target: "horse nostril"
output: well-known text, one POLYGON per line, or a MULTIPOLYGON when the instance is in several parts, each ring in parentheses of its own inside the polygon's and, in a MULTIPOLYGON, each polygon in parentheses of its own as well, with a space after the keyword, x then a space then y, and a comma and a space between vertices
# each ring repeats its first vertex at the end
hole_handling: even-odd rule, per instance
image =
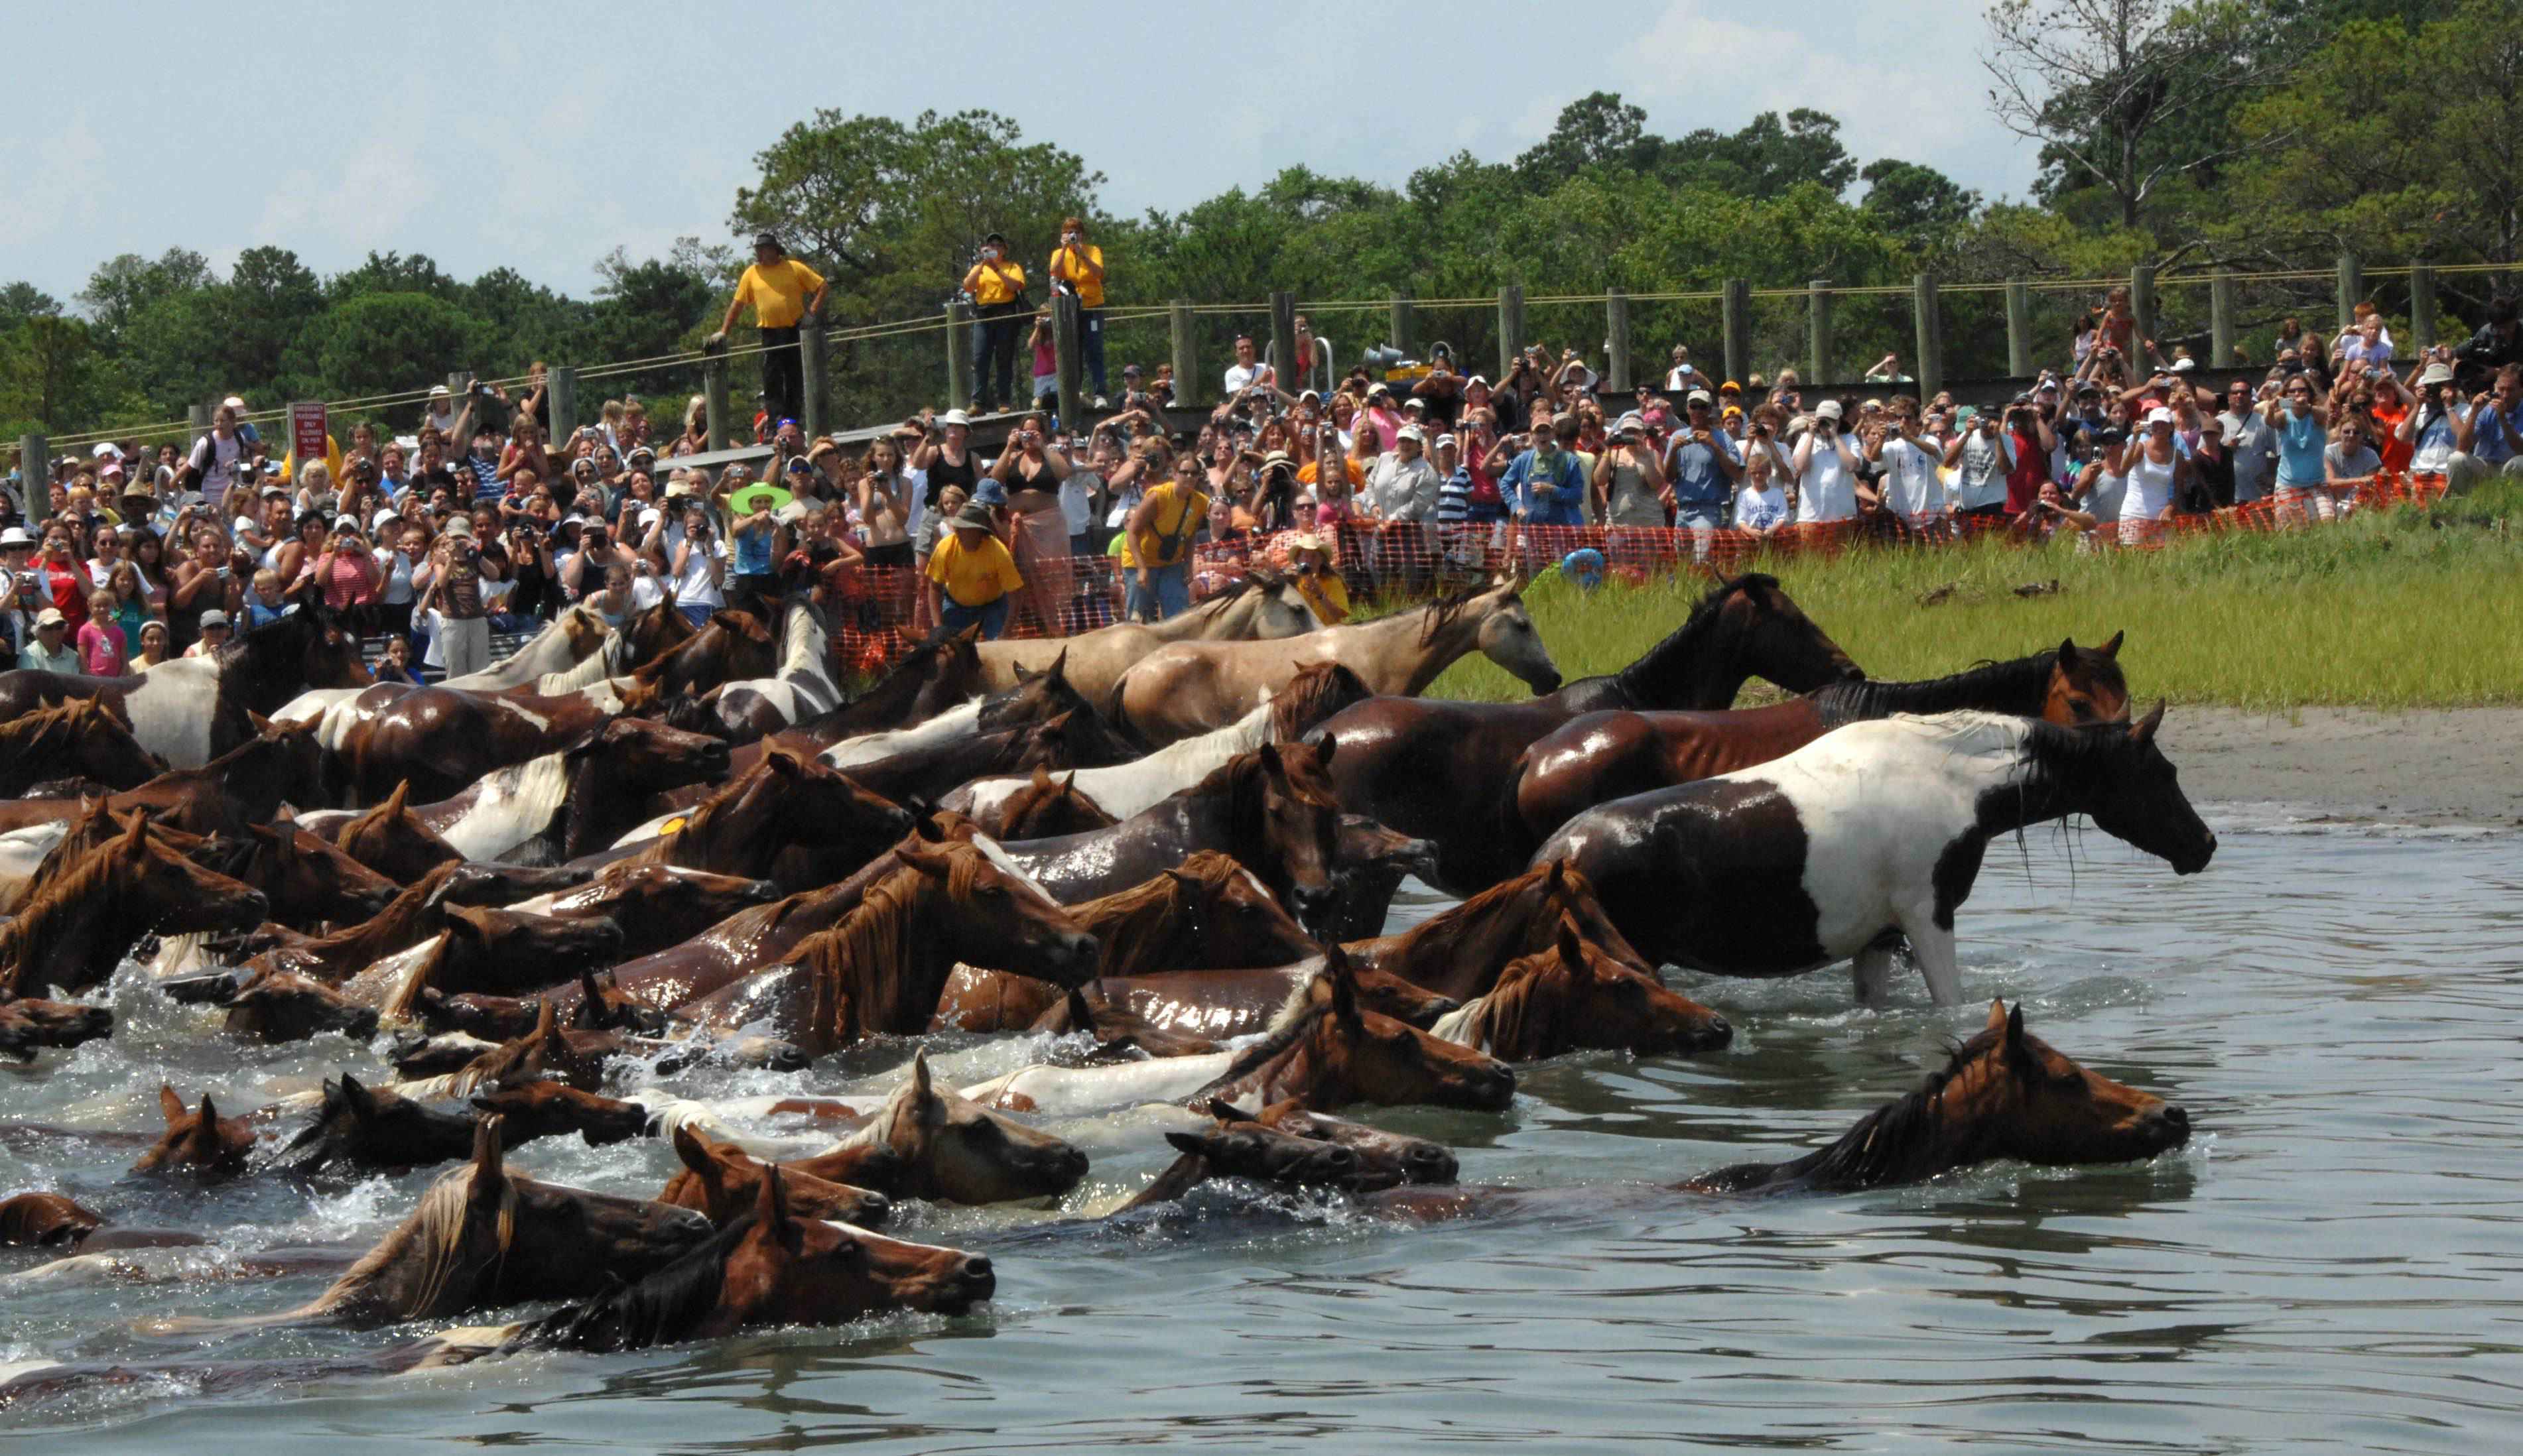
POLYGON ((1716 1045, 1724 1045, 1730 1042, 1733 1034, 1731 1023, 1721 1015, 1712 1014, 1708 1018, 1706 1025, 1707 1033, 1716 1045))
POLYGON ((991 1261, 986 1255, 973 1254, 965 1257, 960 1266, 960 1272, 965 1278, 976 1280, 993 1278, 993 1270, 991 1261))
POLYGON ((2185 1108, 2178 1104, 2167 1104, 2158 1110, 2158 1115, 2165 1121, 2178 1128, 2187 1129, 2191 1123, 2185 1108))
POLYGON ((891 1200, 881 1194, 870 1193, 862 1201, 859 1211, 859 1218, 864 1226, 874 1227, 886 1219, 892 1210, 891 1200))

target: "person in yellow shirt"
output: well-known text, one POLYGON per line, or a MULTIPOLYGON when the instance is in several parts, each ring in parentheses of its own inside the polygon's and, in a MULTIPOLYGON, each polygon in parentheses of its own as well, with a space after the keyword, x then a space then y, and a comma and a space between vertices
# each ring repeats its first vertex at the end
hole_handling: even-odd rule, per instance
POLYGON ((776 431, 779 421, 803 419, 803 385, 798 326, 806 315, 820 315, 828 294, 827 280, 808 265, 787 256, 778 236, 766 230, 755 238, 755 262, 744 270, 718 331, 709 338, 712 347, 722 346, 743 307, 752 306, 765 352, 762 356, 763 388, 776 431))
MULTIPOLYGON (((1195 537, 1206 523, 1213 497, 1181 478, 1185 467, 1177 466, 1173 477, 1148 488, 1124 526, 1127 542, 1122 558, 1127 584, 1125 610, 1129 620, 1155 622, 1189 610, 1188 565, 1195 537)), ((1152 454, 1150 464, 1161 462, 1152 454)))
POLYGON ((1325 626, 1337 626, 1349 620, 1350 602, 1344 580, 1332 564, 1328 545, 1318 534, 1303 531, 1288 540, 1287 549, 1298 589, 1325 626))
POLYGON ((976 264, 966 273, 961 287, 971 296, 976 315, 972 331, 973 370, 976 397, 970 407, 976 415, 994 411, 1013 399, 1014 364, 1021 317, 1030 310, 1025 296, 1026 276, 1023 266, 1009 259, 1005 236, 995 232, 987 234, 976 264))
POLYGON ((979 623, 984 639, 995 640, 1004 633, 1010 609, 1010 594, 1026 586, 1005 544, 996 537, 990 508, 976 501, 968 504, 952 519, 949 530, 930 552, 927 587, 931 617, 950 634, 979 623))
POLYGON ((1061 246, 1052 253, 1048 269, 1056 284, 1074 293, 1079 303, 1079 338, 1085 367, 1092 379, 1095 394, 1093 408, 1109 409, 1102 314, 1106 303, 1104 258, 1101 248, 1087 241, 1083 217, 1072 215, 1064 220, 1061 246))

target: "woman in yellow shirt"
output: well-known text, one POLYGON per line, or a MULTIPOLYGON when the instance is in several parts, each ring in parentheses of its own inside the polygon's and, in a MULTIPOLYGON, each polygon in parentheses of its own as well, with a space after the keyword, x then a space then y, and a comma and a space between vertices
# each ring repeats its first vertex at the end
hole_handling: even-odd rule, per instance
MULTIPOLYGON (((1148 488, 1126 521, 1127 543, 1122 558, 1127 586, 1125 608, 1129 620, 1151 622, 1172 617, 1190 609, 1188 568, 1193 540, 1206 522, 1213 497, 1182 480, 1186 465, 1175 464, 1173 477, 1148 488)), ((1151 466, 1163 465, 1160 456, 1150 455, 1151 466)))
POLYGON ((1085 367, 1092 380, 1094 392, 1093 408, 1109 409, 1102 313, 1106 304, 1104 257, 1100 248, 1087 241, 1084 219, 1073 215, 1064 220, 1061 246, 1050 255, 1049 273, 1057 283, 1074 292, 1079 304, 1079 338, 1085 367))
POLYGON ((972 330, 974 414, 992 412, 1013 399, 1014 366, 1021 316, 1028 310, 1024 296, 1026 276, 1023 267, 1008 258, 1005 236, 995 232, 986 236, 977 260, 965 276, 961 287, 971 296, 976 316, 972 330))
POLYGON ((928 561, 927 588, 931 615, 950 634, 979 623, 984 639, 995 640, 1003 634, 1009 612, 1009 593, 1023 589, 1025 584, 1005 544, 996 538, 991 510, 977 501, 966 505, 951 521, 950 528, 933 548, 928 561))

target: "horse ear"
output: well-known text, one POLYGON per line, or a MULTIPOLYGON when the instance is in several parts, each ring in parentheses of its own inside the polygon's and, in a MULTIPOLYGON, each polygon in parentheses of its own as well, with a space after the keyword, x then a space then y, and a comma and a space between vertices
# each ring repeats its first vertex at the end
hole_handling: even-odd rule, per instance
POLYGON ((2008 1023, 2008 1010, 2002 998, 1992 1000, 1984 1029, 1988 1032, 2002 1031, 2008 1023))
POLYGON ((408 799, 409 783, 408 778, 399 779, 382 807, 388 818, 398 818, 405 810, 408 799))
POLYGON ((1547 886, 1552 896, 1564 899, 1570 894, 1567 879, 1567 862, 1564 857, 1552 859, 1548 868, 1547 886))
POLYGON ((2166 714, 2166 700, 2160 699, 2156 707, 2132 727, 2128 737, 2137 744, 2151 744, 2166 714))
POLYGON ((216 1152, 218 1143, 218 1118, 214 1104, 210 1094, 206 1091, 199 1104, 199 1120, 192 1126, 188 1141, 205 1155, 216 1152))
POLYGON ((1045 677, 1065 681, 1065 668, 1069 647, 1065 644, 1045 673, 1045 677))
POLYGON ((2005 1025, 2005 1047, 2007 1059, 2010 1065, 2019 1071, 2028 1073, 2037 1065, 2025 1042, 2024 1019, 2020 1000, 2008 1016, 2005 1025))
POLYGON ((162 1083, 159 1097, 162 1115, 167 1126, 171 1128, 180 1123, 187 1114, 187 1109, 169 1084, 162 1083))
POLYGON ((136 854, 145 849, 146 827, 146 817, 136 812, 131 817, 119 842, 119 847, 127 853, 136 854))
POLYGON ((1335 1018, 1346 1024, 1357 1025, 1362 1018, 1356 999, 1348 963, 1344 957, 1326 967, 1330 979, 1331 1010, 1335 1018))
POLYGON ((1038 675, 1021 663, 1012 665, 1017 681, 1021 683, 1030 681, 1038 675))
POLYGON ((1326 731, 1315 742, 1316 761, 1319 768, 1328 769, 1338 747, 1338 740, 1335 734, 1326 731))
POLYGON ((560 1041, 560 1036, 554 1005, 549 998, 539 998, 537 1019, 533 1035, 534 1040, 546 1043, 553 1043, 560 1041))
POLYGON ((373 1094, 346 1070, 341 1076, 339 1086, 342 1104, 350 1110, 357 1120, 368 1120, 376 1114, 377 1108, 373 1094))
POLYGON ((469 1196, 476 1204, 495 1205, 504 1188, 501 1131, 504 1119, 500 1114, 485 1115, 476 1123, 472 1158, 474 1176, 469 1196))
POLYGON ((1570 969, 1582 977, 1589 973, 1589 964, 1575 927, 1563 917, 1560 923, 1556 947, 1558 955, 1570 969))
POLYGON ((932 1101, 935 1097, 931 1073, 923 1048, 916 1052, 912 1068, 911 1083, 912 1095, 923 1104, 932 1101))
POLYGON ((1051 785, 1050 773, 1045 765, 1038 763, 1032 768, 1031 783, 1037 790, 1048 789, 1051 785))
POLYGON ((2124 636, 2124 631, 2115 632, 2113 636, 2096 651, 2105 658, 2116 659, 2124 636))
POLYGON ((1265 741, 1258 750, 1260 761, 1263 769, 1273 776, 1285 777, 1285 769, 1281 757, 1275 745, 1265 741))
POLYGON ((2078 651, 2071 637, 2064 639, 2057 652, 2057 663, 2061 669, 2072 671, 2077 666, 2078 651))
POLYGON ((797 1233, 793 1228, 784 1177, 778 1163, 767 1163, 758 1187, 756 1217, 758 1235, 792 1247, 798 1243, 797 1233))
POLYGON ((1169 1131, 1165 1134, 1166 1141, 1181 1152, 1197 1155, 1204 1153, 1204 1145, 1202 1139, 1196 1134, 1177 1131, 1169 1131))
POLYGON ((673 1150, 686 1168, 706 1181, 713 1180, 717 1165, 697 1134, 687 1125, 679 1123, 673 1129, 671 1140, 673 1150))
POLYGON ((950 872, 951 865, 943 848, 934 849, 906 842, 896 846, 894 853, 900 864, 930 875, 945 876, 950 872))
POLYGON ((1237 1122, 1255 1120, 1258 1114, 1247 1114, 1224 1098, 1213 1098, 1206 1104, 1206 1109, 1214 1118, 1223 1121, 1237 1122))
POLYGON ((1068 990, 1065 1000, 1066 1010, 1072 1023, 1071 1031, 1092 1031, 1096 1025, 1093 1010, 1086 1000, 1082 988, 1072 987, 1068 990))

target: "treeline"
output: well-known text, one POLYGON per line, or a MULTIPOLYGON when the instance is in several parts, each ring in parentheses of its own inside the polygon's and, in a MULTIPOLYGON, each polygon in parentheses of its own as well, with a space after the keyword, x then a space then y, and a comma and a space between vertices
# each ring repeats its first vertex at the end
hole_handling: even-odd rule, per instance
MULTIPOLYGON (((1037 273, 1066 213, 1086 214, 1108 255, 1116 309, 1168 302, 1253 304, 1281 288, 1307 299, 1481 299, 1513 281, 1533 295, 1709 291, 1734 276, 1767 287, 1901 285, 1923 270, 1949 282, 2123 277, 2132 265, 2257 272, 2328 267, 2343 249, 2382 264, 2515 261, 2523 230, 2523 9, 2506 0, 2108 0, 2063 7, 1998 0, 1979 62, 1956 56, 1951 89, 1922 105, 1979 105, 2041 147, 2042 170, 2028 199, 1988 201, 1924 164, 1852 153, 1835 118, 1817 109, 1757 116, 1738 130, 1656 136, 1617 94, 1575 99, 1541 143, 1505 162, 1456 153, 1391 187, 1293 166, 1255 191, 1231 190, 1179 211, 1118 218, 1098 205, 1105 174, 986 111, 898 119, 818 111, 766 147, 726 220, 730 240, 772 226, 832 280, 835 325, 935 318, 984 232, 999 230, 1037 273)), ((743 259, 737 248, 687 239, 663 259, 603 258, 594 298, 569 299, 503 268, 460 282, 424 257, 389 254, 321 279, 283 247, 250 249, 224 276, 192 252, 112 258, 66 304, 20 283, 0 289, 0 437, 179 417, 188 405, 240 390, 260 408, 297 398, 349 399, 426 388, 455 366, 513 376, 535 359, 585 365, 659 354, 697 344, 743 259)), ((935 331, 839 345, 830 368, 833 419, 862 422, 942 399, 944 346, 935 331)), ((1949 295, 1944 324, 1950 375, 2000 372, 2005 359, 1998 295, 1949 295)), ((1840 309, 1837 352, 1848 373, 1911 340, 1907 299, 1859 299, 1840 309)), ((1715 352, 1716 305, 1667 302, 1632 310, 1638 363, 1655 367, 1676 340, 1715 352)), ((1491 309, 1428 307, 1420 326, 1477 365, 1495 356, 1491 309)), ((1802 310, 1785 300, 1755 312, 1755 360, 1770 368, 1802 352, 1802 310)), ((1534 309, 1527 332, 1600 355, 1600 309, 1534 309)), ((583 407, 621 392, 681 397, 698 377, 683 368, 640 371, 583 387, 583 407)), ((2247 324, 2328 304, 2327 289, 2261 283, 2245 290, 2247 324)), ((2465 273, 2445 278, 2446 328, 2476 314, 2499 278, 2465 273)), ((2171 289, 2162 299, 2165 333, 2205 332, 2206 291, 2171 289)), ((1163 357, 1163 321, 1116 325, 1113 359, 1163 357)), ((1345 352, 1385 332, 1380 309, 1316 317, 1345 352)), ((2037 325, 2063 348, 2082 293, 2045 292, 2037 325)), ((1265 320, 1204 314, 1203 360, 1223 363, 1227 336, 1265 320)), ((2388 315, 2406 316, 2396 283, 2375 290, 2388 315)))

